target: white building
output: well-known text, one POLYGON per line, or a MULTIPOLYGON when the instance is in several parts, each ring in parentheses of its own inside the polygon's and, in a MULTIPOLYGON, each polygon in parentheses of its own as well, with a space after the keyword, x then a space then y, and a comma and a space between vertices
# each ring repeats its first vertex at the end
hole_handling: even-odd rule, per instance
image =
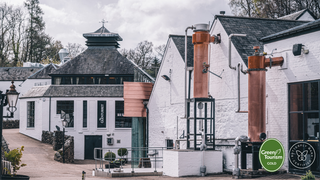
MULTIPOLYGON (((51 77, 47 75, 58 67, 57 66, 53 64, 49 64, 43 67, 40 67, 38 62, 37 66, 32 66, 31 63, 24 63, 24 67, 0 67, 0 90, 4 93, 8 90, 13 80, 16 87, 17 92, 19 92, 21 97, 23 95, 34 86, 48 85, 51 84, 51 77)), ((20 102, 19 100, 17 103, 17 109, 14 113, 14 117, 12 118, 4 118, 7 119, 20 119, 20 115, 19 111, 20 105, 19 106, 20 102)), ((10 112, 7 109, 7 107, 4 107, 3 111, 5 116, 10 116, 10 112)))
POLYGON ((58 69, 50 73, 52 84, 49 86, 43 86, 35 87, 20 97, 20 113, 24 115, 20 120, 20 133, 21 133, 36 139, 41 140, 42 131, 55 131, 57 125, 62 129, 61 116, 62 112, 66 112, 66 118, 68 122, 66 129, 66 134, 74 137, 74 159, 93 159, 93 149, 96 147, 131 147, 131 129, 132 123, 130 118, 123 117, 123 81, 133 81, 134 75, 134 65, 116 50, 119 46, 118 42, 123 39, 116 33, 110 33, 104 26, 92 33, 87 33, 82 35, 87 39, 86 44, 89 48, 73 59, 65 63, 58 69), (108 142, 107 138, 114 139, 108 142))
MULTIPOLYGON (((210 44, 209 51, 209 57, 210 71, 222 77, 222 78, 209 74, 209 93, 215 100, 215 127, 216 149, 223 150, 224 170, 230 170, 234 168, 233 139, 241 135, 248 135, 248 113, 235 113, 239 109, 237 100, 238 90, 237 85, 239 62, 246 69, 248 57, 253 55, 253 46, 260 46, 261 52, 265 51, 269 54, 276 48, 273 52, 274 56, 284 56, 284 64, 280 67, 268 68, 266 83, 267 105, 266 130, 267 138, 278 138, 285 148, 287 155, 290 148, 288 132, 290 125, 287 121, 303 121, 302 116, 291 120, 288 115, 294 113, 315 113, 310 118, 315 125, 319 122, 320 106, 312 105, 312 111, 299 110, 299 112, 292 112, 287 109, 291 100, 288 91, 291 86, 296 83, 300 86, 299 93, 303 88, 309 88, 307 92, 312 93, 302 97, 311 104, 319 102, 310 100, 314 98, 319 99, 319 93, 318 89, 320 76, 319 23, 319 19, 310 23, 302 20, 315 20, 307 11, 301 11, 298 18, 296 15, 293 19, 263 19, 217 15, 210 29, 210 35, 221 35, 221 44, 210 44), (305 49, 309 49, 309 54, 292 55, 293 44, 303 44, 305 49), (229 68, 228 56, 229 50, 229 38, 230 34, 246 34, 246 37, 231 37, 231 65, 234 69, 229 68)), ((184 95, 185 87, 184 78, 185 74, 184 67, 184 36, 169 36, 164 57, 149 102, 149 147, 165 146, 168 139, 174 142, 184 135, 186 136, 186 119, 184 119, 184 95), (166 74, 170 80, 160 77, 166 74)), ((240 73, 240 111, 248 111, 248 76, 240 73)), ((309 137, 318 139, 319 125, 317 129, 312 131, 309 137)), ((289 162, 287 158, 283 168, 298 173, 297 169, 289 168, 289 162)), ((296 132, 290 131, 295 134, 299 132, 301 137, 305 131, 300 125, 296 132)), ((319 161, 310 169, 318 173, 319 161)), ((188 54, 188 66, 192 66, 193 57, 188 54)), ((308 116, 304 115, 306 125, 311 132, 311 125, 307 124, 308 116)), ((319 139, 315 143, 315 147, 319 146, 319 139)), ((305 138, 306 142, 314 139, 305 138)), ((319 149, 317 149, 318 158, 320 153, 319 149)), ((191 85, 191 99, 193 88, 191 85)), ((191 43, 189 40, 188 51, 191 43)), ((247 167, 251 167, 250 161, 247 167)), ((193 78, 190 83, 193 84, 193 78)))

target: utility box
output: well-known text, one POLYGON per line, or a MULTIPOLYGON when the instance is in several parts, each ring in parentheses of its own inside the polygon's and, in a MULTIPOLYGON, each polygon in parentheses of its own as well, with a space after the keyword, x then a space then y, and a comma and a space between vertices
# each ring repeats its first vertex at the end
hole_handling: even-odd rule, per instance
POLYGON ((114 139, 112 138, 107 138, 107 144, 109 145, 113 145, 114 143, 114 139))
POLYGON ((302 44, 294 44, 292 50, 292 51, 295 57, 296 56, 301 55, 302 44))

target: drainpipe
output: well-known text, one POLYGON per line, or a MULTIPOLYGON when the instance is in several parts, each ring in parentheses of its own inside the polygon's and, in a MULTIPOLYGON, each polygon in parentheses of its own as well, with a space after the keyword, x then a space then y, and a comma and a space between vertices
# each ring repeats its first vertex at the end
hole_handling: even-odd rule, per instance
POLYGON ((230 34, 229 37, 229 57, 228 55, 229 61, 229 68, 232 69, 236 70, 236 67, 231 66, 231 38, 234 36, 244 37, 247 35, 245 34, 230 34))
POLYGON ((238 81, 238 88, 237 86, 238 92, 238 108, 236 112, 237 113, 248 113, 248 111, 240 111, 240 64, 241 66, 241 72, 245 74, 246 74, 246 71, 243 71, 242 67, 243 68, 242 62, 241 64, 239 61, 238 66, 238 79, 237 77, 238 81))
POLYGON ((49 133, 51 130, 51 95, 49 98, 49 133))
POLYGON ((148 119, 149 115, 149 110, 147 106, 148 105, 148 101, 143 101, 144 106, 146 109, 146 147, 148 147, 148 137, 149 139, 148 134, 148 123, 149 117, 148 119))
POLYGON ((195 29, 195 27, 193 26, 189 27, 188 26, 185 30, 185 118, 189 118, 187 116, 187 99, 188 101, 187 94, 187 33, 188 29, 195 29))

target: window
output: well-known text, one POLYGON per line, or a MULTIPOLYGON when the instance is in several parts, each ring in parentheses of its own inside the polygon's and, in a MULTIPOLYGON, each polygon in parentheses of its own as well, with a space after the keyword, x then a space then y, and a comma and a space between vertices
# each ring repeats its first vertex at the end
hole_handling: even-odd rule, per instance
POLYGON ((87 101, 83 101, 83 128, 87 128, 87 101))
POLYGON ((133 74, 128 74, 122 75, 116 74, 118 75, 92 75, 94 76, 87 75, 77 76, 75 75, 71 76, 65 75, 67 76, 53 76, 52 79, 52 84, 59 85, 64 85, 83 84, 122 84, 126 81, 133 82, 134 78, 133 74))
POLYGON ((106 128, 106 101, 98 101, 97 108, 98 106, 97 113, 98 111, 97 116, 97 127, 100 128, 106 128))
POLYGON ((61 119, 66 119, 68 123, 66 127, 74 127, 74 101, 57 101, 57 114, 61 114, 61 119))
POLYGON ((131 128, 132 126, 132 118, 130 117, 123 117, 124 113, 124 102, 122 101, 116 101, 115 104, 116 109, 115 110, 115 127, 118 128, 131 128))
POLYGON ((35 113, 35 102, 33 101, 28 101, 27 104, 27 126, 28 128, 33 127, 34 127, 35 113))
MULTIPOLYGON (((320 97, 319 89, 320 87, 320 80, 316 80, 318 81, 302 82, 289 84, 289 139, 289 148, 293 147, 295 143, 303 141, 308 143, 314 148, 316 152, 316 156, 320 157, 319 145, 319 141, 320 137, 319 132, 320 132, 319 121, 320 107, 319 109, 320 97)), ((310 170, 314 173, 318 174, 320 166, 319 159, 316 159, 314 163, 306 170, 310 170)), ((305 172, 300 169, 295 168, 290 162, 289 166, 289 170, 296 172, 305 172)))

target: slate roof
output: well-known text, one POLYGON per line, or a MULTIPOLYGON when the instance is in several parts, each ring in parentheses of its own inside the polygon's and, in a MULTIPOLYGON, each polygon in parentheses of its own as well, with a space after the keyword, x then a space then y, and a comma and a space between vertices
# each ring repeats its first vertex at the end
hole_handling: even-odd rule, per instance
POLYGON ((274 34, 281 31, 286 30, 306 23, 309 21, 299 21, 276 19, 268 19, 256 18, 240 17, 219 15, 215 15, 215 20, 219 20, 224 28, 228 35, 233 34, 247 34, 247 37, 232 37, 232 42, 235 47, 240 55, 245 64, 247 65, 247 57, 252 55, 254 51, 252 46, 260 46, 261 53, 263 50, 263 42, 258 41, 263 37, 274 34))
POLYGON ((47 65, 46 66, 39 70, 28 78, 29 79, 50 79, 52 78, 48 75, 52 72, 58 68, 57 66, 51 63, 47 65))
POLYGON ((307 12, 315 19, 317 19, 315 15, 308 9, 304 9, 299 11, 298 11, 294 13, 284 16, 278 18, 278 19, 289 20, 297 20, 307 12))
POLYGON ((123 85, 52 85, 48 86, 38 86, 34 87, 22 96, 20 97, 21 99, 25 98, 40 97, 123 97, 123 85))
POLYGON ((121 74, 134 74, 133 64, 119 53, 116 48, 110 47, 104 46, 106 47, 90 47, 82 53, 64 64, 58 69, 52 72, 50 75, 81 75, 79 74, 89 75, 100 74, 98 75, 121 74))
POLYGON ((293 37, 291 36, 296 36, 304 34, 315 31, 320 31, 320 19, 314 21, 312 21, 308 23, 298 26, 282 31, 265 37, 261 38, 261 41, 266 42, 268 42, 284 38, 293 37))
MULTIPOLYGON (((180 54, 184 61, 185 59, 185 36, 183 35, 169 35, 169 38, 173 38, 172 39, 176 46, 180 54)), ((193 67, 193 59, 194 47, 192 43, 192 36, 188 36, 187 39, 187 66, 189 67, 193 67)))
POLYGON ((119 44, 118 41, 122 41, 122 39, 119 35, 118 33, 113 33, 108 30, 103 26, 102 27, 97 30, 97 31, 90 33, 84 33, 83 36, 87 39, 86 44, 88 46, 112 46, 118 48, 119 48, 119 44))
POLYGON ((43 67, 0 67, 0 81, 23 81, 27 79, 30 76, 42 68, 43 67))

